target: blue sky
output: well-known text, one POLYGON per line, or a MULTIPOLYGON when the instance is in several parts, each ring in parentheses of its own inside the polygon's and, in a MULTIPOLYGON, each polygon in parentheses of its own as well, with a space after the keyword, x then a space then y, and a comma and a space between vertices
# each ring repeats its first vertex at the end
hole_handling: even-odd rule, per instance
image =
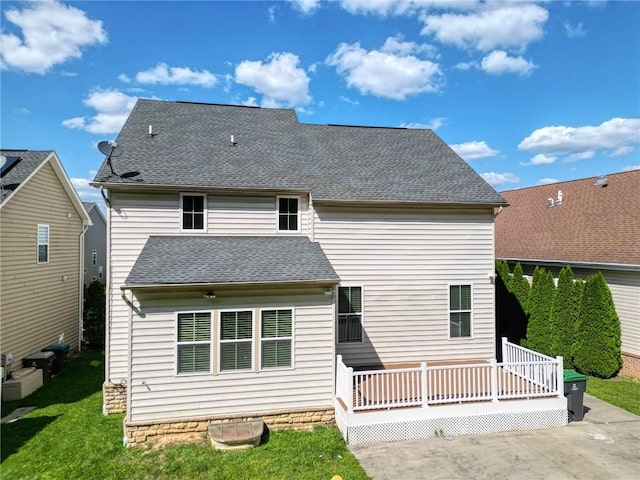
POLYGON ((2 0, 0 42, 1 148, 55 149, 83 199, 94 202, 101 197, 88 184, 103 159, 96 147, 98 141, 114 139, 137 98, 144 98, 296 108, 300 122, 431 128, 499 191, 640 168, 640 2, 567 1, 519 2, 462 0, 393 0, 184 2, 158 1, 13 2, 2 0))

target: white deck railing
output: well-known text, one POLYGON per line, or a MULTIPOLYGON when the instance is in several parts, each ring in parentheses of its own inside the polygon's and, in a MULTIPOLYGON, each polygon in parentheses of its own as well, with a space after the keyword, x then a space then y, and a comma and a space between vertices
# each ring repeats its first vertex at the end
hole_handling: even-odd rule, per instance
POLYGON ((495 360, 485 363, 439 366, 429 366, 424 361, 418 367, 356 371, 344 364, 341 355, 337 356, 336 381, 336 395, 345 405, 348 413, 361 410, 384 409, 468 402, 547 397, 563 395, 563 373, 562 356, 554 359, 502 340, 504 362, 498 364, 495 360))

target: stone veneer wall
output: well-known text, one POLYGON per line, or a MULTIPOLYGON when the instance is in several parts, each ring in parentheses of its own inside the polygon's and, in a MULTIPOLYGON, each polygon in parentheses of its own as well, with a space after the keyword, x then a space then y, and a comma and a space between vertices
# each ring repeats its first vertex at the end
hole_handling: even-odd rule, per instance
POLYGON ((118 384, 113 384, 103 383, 103 406, 105 414, 109 414, 122 413, 126 412, 127 390, 126 385, 118 384))
POLYGON ((326 409, 294 412, 231 418, 227 417, 213 417, 209 419, 187 420, 171 422, 128 425, 125 420, 124 427, 129 446, 137 447, 155 443, 161 439, 166 440, 168 436, 177 436, 189 434, 200 434, 201 438, 205 437, 209 426, 213 421, 226 422, 254 419, 260 416, 266 425, 272 430, 284 428, 305 429, 318 425, 331 425, 334 421, 334 408, 326 409))
POLYGON ((630 377, 640 379, 640 356, 635 355, 627 353, 622 353, 623 362, 623 366, 619 373, 620 376, 630 377))

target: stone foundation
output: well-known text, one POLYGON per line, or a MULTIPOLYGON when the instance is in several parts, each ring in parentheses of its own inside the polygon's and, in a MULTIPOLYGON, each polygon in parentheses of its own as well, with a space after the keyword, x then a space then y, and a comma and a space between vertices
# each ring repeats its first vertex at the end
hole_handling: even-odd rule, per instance
POLYGON ((112 384, 104 382, 103 387, 103 404, 104 414, 108 415, 109 414, 122 413, 126 412, 127 388, 125 384, 112 384))
POLYGON ((618 375, 620 376, 629 377, 633 378, 640 379, 640 356, 628 353, 622 353, 623 366, 618 375))
POLYGON ((268 415, 255 415, 243 417, 213 417, 206 419, 188 420, 160 423, 138 424, 124 424, 125 435, 129 446, 139 447, 147 444, 170 443, 172 436, 177 443, 188 441, 197 441, 206 437, 208 427, 213 421, 224 422, 253 419, 261 417, 269 429, 274 430, 285 428, 304 429, 309 429, 316 425, 332 425, 334 421, 334 409, 329 409, 280 413, 268 415))

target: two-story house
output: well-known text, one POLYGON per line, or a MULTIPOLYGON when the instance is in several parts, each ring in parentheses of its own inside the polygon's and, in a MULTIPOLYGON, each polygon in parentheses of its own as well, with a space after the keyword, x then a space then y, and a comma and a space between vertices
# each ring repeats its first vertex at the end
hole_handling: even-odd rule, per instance
POLYGON ((93 202, 82 202, 92 221, 92 225, 88 228, 84 236, 84 284, 87 288, 94 280, 106 285, 106 220, 97 203, 93 202))
MULTIPOLYGON (((507 202, 430 130, 301 124, 293 110, 146 100, 139 100, 118 136, 115 154, 106 159, 92 183, 108 197, 108 303, 105 412, 126 411, 125 434, 131 444, 139 444, 158 434, 203 429, 210 421, 260 416, 270 425, 340 420, 336 411, 351 395, 355 380, 346 379, 348 393, 337 399, 336 369, 367 368, 422 362, 482 363, 487 369, 495 356, 494 319, 494 215, 507 202)), ((420 401, 427 407, 427 384, 411 384, 420 390, 420 401)), ((353 414, 351 404, 342 414, 353 414)))

